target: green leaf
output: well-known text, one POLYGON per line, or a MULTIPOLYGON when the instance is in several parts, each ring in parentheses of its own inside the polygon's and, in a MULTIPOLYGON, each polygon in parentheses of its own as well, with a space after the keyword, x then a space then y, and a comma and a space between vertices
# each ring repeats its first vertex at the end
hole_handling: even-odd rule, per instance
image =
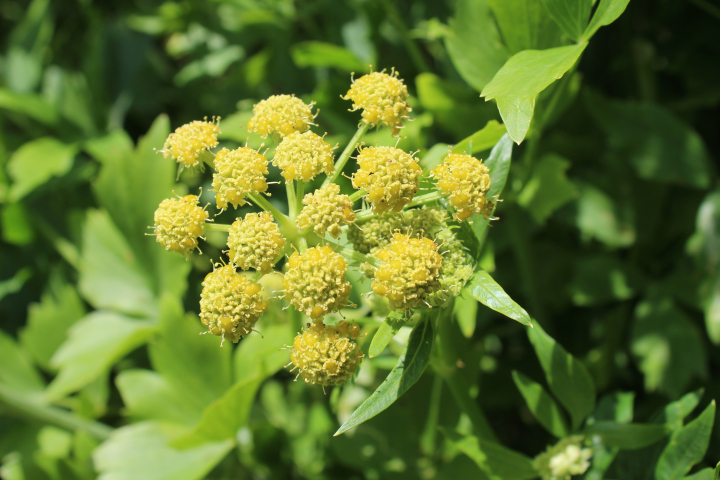
POLYGON ((154 370, 163 376, 171 386, 199 410, 203 410, 209 404, 223 395, 232 384, 231 359, 232 350, 229 345, 220 348, 220 338, 210 335, 198 335, 206 330, 196 315, 185 315, 177 298, 167 294, 161 300, 161 313, 159 321, 160 338, 149 345, 149 355, 154 370))
POLYGON ((560 408, 555 401, 545 390, 540 384, 533 381, 517 371, 512 372, 515 384, 522 395, 528 407, 540 424, 549 432, 556 437, 561 439, 566 437, 570 434, 564 416, 560 408))
POLYGON ((562 29, 564 33, 573 40, 576 41, 581 37, 588 23, 593 3, 593 0, 541 0, 544 6, 552 17, 562 29))
POLYGON ((300 68, 307 67, 332 67, 343 71, 364 73, 370 70, 368 65, 359 59, 348 49, 329 43, 317 41, 306 41, 293 44, 290 50, 290 54, 295 64, 300 68))
POLYGON ((498 283, 484 270, 478 270, 469 281, 465 289, 472 297, 488 307, 526 326, 533 326, 531 319, 525 310, 510 298, 498 283))
POLYGON ((198 447, 209 443, 235 439, 239 429, 246 424, 257 390, 264 379, 257 376, 244 379, 237 383, 221 397, 212 403, 205 409, 199 422, 188 434, 175 439, 169 444, 174 447, 185 449, 198 447))
POLYGON ((463 335, 467 338, 471 338, 474 333, 477 321, 477 314, 479 302, 473 298, 465 298, 462 296, 455 297, 455 302, 453 308, 453 312, 457 320, 460 329, 463 335))
POLYGON ((641 178, 655 182, 674 184, 701 189, 707 188, 710 184, 710 165, 712 161, 702 138, 692 127, 663 107, 650 103, 610 101, 596 94, 586 93, 585 99, 591 114, 608 136, 610 147, 622 157, 627 158, 641 178))
POLYGON ((453 153, 470 154, 470 155, 487 150, 494 147, 506 133, 506 127, 495 120, 490 120, 485 127, 472 135, 464 139, 454 146, 452 150, 453 153))
POLYGON ((576 224, 582 235, 583 240, 587 241, 594 238, 613 248, 625 247, 633 244, 636 237, 635 229, 630 219, 626 218, 627 211, 616 206, 611 197, 601 190, 593 186, 584 184, 578 185, 580 193, 578 200, 576 224))
POLYGON ((100 445, 93 455, 94 466, 100 474, 97 480, 201 480, 233 449, 234 442, 230 440, 206 445, 190 450, 178 450, 168 446, 168 440, 179 433, 177 427, 153 422, 144 422, 117 429, 109 440, 100 445))
POLYGON ((717 480, 714 475, 714 471, 712 468, 708 467, 697 472, 691 475, 685 476, 681 478, 689 480, 717 480))
POLYGON ((7 296, 17 292, 21 290, 26 281, 32 277, 32 269, 29 267, 24 267, 19 270, 10 278, 1 282, 0 283, 0 300, 7 296))
POLYGON ((586 367, 571 355, 536 323, 534 329, 528 329, 527 333, 544 371, 550 389, 557 399, 569 412, 572 419, 572 429, 576 430, 581 424, 587 415, 595 409, 595 385, 586 367))
POLYGON ((601 421, 590 424, 582 430, 582 434, 592 439, 595 436, 599 436, 603 444, 610 447, 615 447, 626 450, 629 449, 639 449, 656 443, 668 435, 669 431, 665 425, 651 424, 631 424, 618 423, 610 421, 601 421))
POLYGON ((0 350, 2 353, 0 356, 0 385, 14 392, 22 395, 34 400, 41 400, 43 391, 45 387, 44 381, 25 354, 11 337, 0 329, 0 350))
POLYGON ((656 421, 658 423, 665 423, 670 428, 674 430, 682 428, 684 423, 684 419, 697 407, 703 394, 703 389, 699 389, 698 391, 688 393, 676 401, 672 402, 665 406, 662 413, 656 421))
POLYGON ((62 343, 66 340, 68 329, 78 321, 85 316, 85 308, 74 287, 70 284, 51 281, 51 288, 43 296, 40 303, 30 305, 28 311, 28 318, 27 325, 20 334, 20 339, 23 346, 33 357, 36 363, 46 370, 52 371, 50 364, 50 360, 62 343))
POLYGON ((509 52, 502 42, 485 0, 459 0, 456 5, 455 17, 449 21, 450 32, 445 38, 445 45, 453 63, 464 80, 477 91, 481 91, 503 65, 509 57, 509 52))
POLYGON ((118 389, 122 397, 125 408, 124 414, 133 418, 143 420, 164 420, 192 427, 200 418, 202 410, 197 408, 182 392, 175 389, 162 375, 150 370, 132 369, 120 372, 115 380, 118 389))
POLYGON ((626 300, 633 297, 641 283, 640 275, 628 264, 620 262, 617 256, 606 254, 596 254, 591 256, 578 259, 575 263, 573 276, 568 288, 574 304, 580 306, 601 305, 620 300, 626 300))
POLYGON ((361 424, 377 415, 390 406, 418 380, 429 363, 434 337, 434 333, 431 319, 424 318, 412 329, 406 350, 399 359, 395 367, 384 381, 366 401, 361 404, 343 424, 333 436, 339 435, 361 424))
POLYGON ((272 376, 280 370, 289 362, 289 352, 281 347, 288 345, 292 345, 295 334, 292 330, 290 323, 281 323, 255 327, 261 334, 251 334, 242 340, 235 352, 233 360, 235 382, 239 382, 252 377, 265 378, 272 376))
POLYGON ((5 242, 20 246, 28 245, 34 241, 35 235, 33 228, 32 219, 29 213, 22 203, 18 202, 16 203, 6 203, 0 211, 1 217, 1 232, 2 238, 5 242))
POLYGON ((83 230, 82 255, 79 271, 78 288, 82 295, 96 308, 106 308, 129 314, 153 317, 157 314, 157 303, 151 281, 141 263, 130 249, 125 239, 111 220, 106 212, 98 210, 89 210, 83 230))
POLYGON ((26 143, 16 150, 7 162, 8 175, 15 182, 10 186, 9 199, 13 201, 19 200, 39 186, 56 176, 61 176, 69 172, 78 149, 76 145, 63 143, 51 137, 44 137, 26 143))
POLYGON ((561 31, 541 2, 536 0, 486 0, 492 10, 499 25, 504 41, 512 54, 525 50, 540 50, 560 46, 561 31))
POLYGON ((133 319, 117 313, 106 311, 95 311, 73 325, 69 332, 69 337, 57 351, 51 360, 51 367, 59 369, 59 373, 48 387, 46 397, 53 402, 85 386, 109 371, 113 364, 130 352, 146 342, 155 331, 155 326, 150 322, 133 319))
POLYGON ((579 44, 543 50, 528 50, 517 53, 501 68, 492 80, 484 87, 481 96, 489 100, 494 98, 498 105, 499 110, 511 138, 518 144, 524 139, 530 125, 537 95, 552 83, 563 76, 576 62, 585 48, 586 44, 579 44))
POLYGON ((379 356, 397 333, 407 322, 404 314, 393 310, 385 319, 373 336, 368 352, 369 357, 372 358, 379 356))
POLYGON ((19 93, 0 88, 0 108, 24 115, 42 123, 52 126, 58 123, 59 119, 58 113, 55 107, 45 99, 39 95, 27 93, 19 93))
POLYGON ((717 480, 720 479, 720 463, 719 461, 715 468, 713 474, 713 480, 717 480))
POLYGON ((655 472, 655 480, 676 480, 682 478, 694 465, 702 460, 708 447, 715 416, 715 400, 694 420, 673 434, 670 441, 663 451, 656 465, 655 472))
POLYGON ((590 22, 582 36, 582 40, 587 41, 591 38, 600 27, 609 25, 615 21, 624 11, 629 3, 630 0, 600 0, 599 4, 590 22))
POLYGON ((519 194, 517 202, 526 209, 537 223, 543 224, 553 212, 577 196, 578 192, 577 188, 567 177, 566 172, 572 163, 566 159, 556 154, 546 154, 535 164, 530 179, 519 194))
POLYGON ((470 435, 464 436, 443 427, 442 432, 455 447, 472 459, 491 480, 529 480, 539 476, 534 467, 532 459, 520 453, 507 448, 497 443, 470 435))
POLYGON ((511 165, 513 144, 508 134, 504 134, 493 148, 489 156, 484 163, 490 171, 491 185, 487 195, 490 197, 500 196, 505 187, 511 165))

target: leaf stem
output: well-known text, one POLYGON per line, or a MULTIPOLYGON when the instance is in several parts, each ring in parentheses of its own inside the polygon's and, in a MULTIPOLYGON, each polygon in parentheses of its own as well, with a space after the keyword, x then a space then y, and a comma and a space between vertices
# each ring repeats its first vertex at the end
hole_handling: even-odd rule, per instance
POLYGON ((205 223, 205 228, 206 230, 223 232, 229 232, 231 225, 225 224, 220 224, 208 222, 205 223))
POLYGON ((433 191, 433 192, 422 195, 416 197, 404 207, 404 209, 411 208, 416 206, 423 205, 427 204, 445 197, 445 194, 439 191, 433 191))
POLYGON ((351 201, 354 203, 365 195, 367 194, 367 191, 363 189, 360 189, 349 196, 351 201))
POLYGON ((323 186, 335 182, 342 172, 346 164, 355 148, 371 125, 363 120, 360 125, 357 131, 348 144, 335 164, 335 169, 332 175, 328 176, 323 183, 323 186))
POLYGON ((250 193, 246 196, 253 202, 264 210, 272 214, 277 222, 282 226, 286 228, 294 228, 294 223, 285 215, 281 212, 275 207, 266 199, 259 194, 250 193))
POLYGON ((286 183, 286 188, 289 210, 289 216, 290 220, 294 221, 297 217, 298 207, 296 195, 296 191, 294 181, 290 181, 292 182, 286 183))

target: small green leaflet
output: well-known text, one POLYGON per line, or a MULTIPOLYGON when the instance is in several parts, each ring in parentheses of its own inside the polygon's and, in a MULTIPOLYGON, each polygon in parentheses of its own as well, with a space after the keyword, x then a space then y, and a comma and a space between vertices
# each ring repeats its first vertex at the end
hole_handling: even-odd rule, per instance
POLYGON ((416 325, 411 333, 406 351, 399 359, 395 367, 390 373, 386 379, 368 399, 360 405, 334 435, 339 435, 357 426, 379 414, 390 406, 418 380, 429 363, 434 337, 434 333, 431 319, 425 317, 416 325))
POLYGON ((406 324, 407 320, 404 316, 404 314, 393 311, 388 315, 374 335, 372 339, 368 354, 371 359, 381 354, 392 339, 396 335, 400 328, 406 324))
POLYGON ((600 437, 604 445, 611 447, 616 447, 624 450, 633 449, 639 449, 656 443, 668 435, 669 429, 666 425, 658 424, 625 424, 608 421, 599 421, 587 426, 581 433, 589 438, 596 436, 600 437))
POLYGON ((533 381, 519 372, 513 371, 513 379, 518 389, 525 400, 528 407, 541 425, 549 432, 557 438, 564 438, 569 435, 569 431, 565 417, 562 411, 555 401, 545 390, 540 384, 533 381))
POLYGON ((509 297, 499 284, 484 270, 478 270, 470 280, 466 286, 466 290, 476 299, 488 307, 524 325, 532 327, 532 322, 527 312, 509 297))

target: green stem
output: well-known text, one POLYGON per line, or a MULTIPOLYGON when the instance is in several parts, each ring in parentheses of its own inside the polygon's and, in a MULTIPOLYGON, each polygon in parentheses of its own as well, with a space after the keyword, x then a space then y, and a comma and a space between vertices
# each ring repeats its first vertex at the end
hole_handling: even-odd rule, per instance
POLYGON ((445 194, 439 191, 435 191, 416 197, 404 207, 405 209, 410 208, 421 205, 424 205, 435 201, 445 197, 445 194))
POLYGON ((199 154, 198 159, 209 166, 212 170, 215 170, 214 161, 215 157, 214 153, 208 150, 205 150, 199 154))
POLYGON ((253 202, 264 210, 272 214, 277 222, 282 226, 286 228, 295 228, 294 223, 285 215, 281 212, 275 207, 266 199, 259 194, 250 193, 246 196, 253 202))
POLYGON ((223 232, 229 232, 231 225, 225 224, 220 224, 208 222, 205 223, 205 228, 206 230, 223 232))
POLYGON ((309 233, 307 237, 308 242, 313 245, 317 245, 323 243, 332 246, 335 252, 347 259, 360 263, 368 263, 376 267, 380 267, 382 263, 376 258, 368 256, 349 248, 342 246, 335 242, 324 239, 313 233, 309 233))
POLYGON ((297 240, 299 250, 301 253, 307 250, 308 246, 308 245, 307 241, 305 237, 300 236, 297 240))
POLYGON ((355 148, 370 127, 369 123, 362 121, 357 131, 348 144, 335 164, 335 169, 332 175, 327 177, 322 186, 335 182, 342 172, 346 164, 355 148))
POLYGON ((297 218, 297 214, 298 210, 297 211, 298 204, 297 206, 296 192, 294 182, 286 183, 286 188, 289 210, 289 217, 293 222, 297 218))
POLYGON ((25 396, 19 395, 0 385, 0 404, 6 406, 8 410, 13 412, 20 416, 30 419, 57 426, 70 431, 83 430, 98 440, 102 441, 108 439, 113 429, 107 425, 80 417, 69 411, 57 407, 30 402, 25 396))
POLYGON ((362 189, 355 192, 349 196, 351 201, 354 203, 365 195, 367 194, 367 190, 362 189))
POLYGON ((296 213, 299 214, 302 210, 303 206, 302 201, 304 197, 305 187, 305 182, 301 180, 297 181, 296 205, 296 213))

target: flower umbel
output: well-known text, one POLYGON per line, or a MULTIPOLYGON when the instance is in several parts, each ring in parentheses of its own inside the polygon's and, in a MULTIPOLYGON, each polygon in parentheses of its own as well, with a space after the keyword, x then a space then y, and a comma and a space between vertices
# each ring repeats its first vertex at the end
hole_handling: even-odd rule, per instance
POLYGON ((249 213, 244 218, 235 220, 230 229, 227 243, 229 248, 228 255, 231 261, 243 270, 254 269, 263 273, 269 273, 285 246, 285 241, 278 226, 274 221, 272 214, 265 212, 249 213))
POLYGON ((562 440, 555 445, 548 447, 546 451, 536 457, 533 463, 535 468, 542 477, 543 480, 570 480, 572 475, 580 475, 586 472, 590 465, 589 459, 593 456, 592 450, 588 448, 582 448, 583 436, 574 436, 562 440))
POLYGON ((213 176, 213 188, 215 193, 217 208, 226 209, 230 203, 235 208, 246 203, 245 197, 249 193, 261 193, 266 191, 268 187, 265 177, 268 173, 267 166, 268 162, 266 157, 253 149, 246 147, 242 147, 234 150, 223 148, 216 154, 214 165, 217 172, 213 176))
POLYGON ((360 364, 364 355, 355 341, 359 333, 359 326, 354 323, 349 324, 341 320, 336 326, 324 325, 322 321, 316 319, 312 325, 308 323, 308 328, 297 335, 294 341, 291 356, 292 363, 306 383, 327 386, 340 385, 350 378, 360 364))
POLYGON ((334 169, 333 147, 324 141, 321 136, 309 131, 304 133, 292 133, 285 137, 276 148, 272 163, 282 170, 282 174, 288 183, 297 180, 309 181, 321 173, 331 174, 334 169))
POLYGON ((439 165, 431 172, 432 176, 438 179, 437 186, 443 193, 448 194, 450 203, 456 210, 454 217, 460 221, 466 220, 474 213, 483 215, 487 219, 490 215, 495 204, 485 196, 490 188, 491 180, 488 168, 479 160, 468 155, 456 154, 449 154, 443 163, 439 165))
POLYGON ((391 128, 392 134, 397 135, 402 127, 402 120, 408 118, 408 114, 412 109, 407 102, 408 94, 407 88, 401 79, 397 78, 398 74, 393 70, 390 75, 384 72, 375 72, 365 75, 354 81, 344 99, 353 101, 352 111, 363 109, 362 115, 365 121, 371 124, 381 123, 391 128))
POLYGON ((194 195, 189 195, 176 199, 172 198, 163 200, 156 211, 154 217, 155 222, 154 233, 158 242, 167 250, 175 251, 186 255, 199 246, 197 239, 205 233, 205 222, 208 217, 208 213, 198 205, 199 201, 198 197, 194 195))
POLYGON ((275 95, 261 101, 253 107, 254 116, 248 121, 247 130, 259 134, 264 138, 275 133, 284 137, 296 132, 304 132, 308 130, 314 118, 312 111, 312 105, 307 105, 300 99, 292 95, 275 95))
POLYGON ((370 147, 361 150, 357 158, 360 168, 352 177, 353 186, 358 189, 365 189, 368 193, 367 198, 373 206, 373 210, 378 213, 383 213, 387 211, 398 212, 413 199, 419 188, 419 177, 422 172, 421 168, 412 156, 400 149, 392 147, 370 147))
POLYGON ((336 184, 328 184, 305 196, 301 202, 305 205, 297 219, 297 224, 302 231, 313 226, 313 231, 322 237, 327 232, 332 238, 338 238, 341 233, 341 226, 352 222, 355 218, 353 210, 353 203, 349 196, 340 194, 340 187, 336 184))
POLYGON ((200 303, 200 317, 202 322, 209 330, 213 334, 236 343, 242 338, 250 333, 258 319, 268 307, 268 302, 263 299, 261 293, 262 287, 258 284, 237 273, 232 265, 225 265, 208 274, 202 284, 203 288, 200 303))
POLYGON ((219 128, 219 116, 211 122, 203 121, 195 121, 177 128, 174 132, 169 135, 163 147, 162 153, 165 158, 171 157, 188 168, 195 166, 199 163, 198 158, 202 152, 206 151, 218 145, 217 137, 221 132, 219 128))

